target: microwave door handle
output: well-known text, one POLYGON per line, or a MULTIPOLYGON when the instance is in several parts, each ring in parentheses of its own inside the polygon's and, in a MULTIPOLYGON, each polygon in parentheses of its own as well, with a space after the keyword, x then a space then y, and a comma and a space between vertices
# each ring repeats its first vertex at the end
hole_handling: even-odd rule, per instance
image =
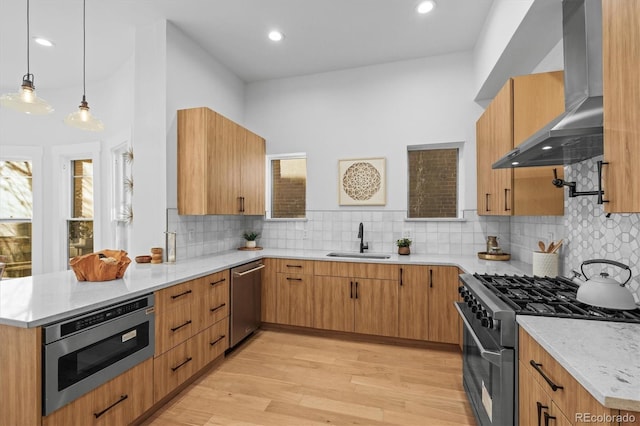
POLYGON ((502 355, 500 352, 490 351, 484 348, 484 347, 474 332, 470 324, 460 308, 458 303, 454 302, 455 307, 474 341, 477 347, 479 348, 481 357, 493 364, 501 368, 502 360, 502 355))

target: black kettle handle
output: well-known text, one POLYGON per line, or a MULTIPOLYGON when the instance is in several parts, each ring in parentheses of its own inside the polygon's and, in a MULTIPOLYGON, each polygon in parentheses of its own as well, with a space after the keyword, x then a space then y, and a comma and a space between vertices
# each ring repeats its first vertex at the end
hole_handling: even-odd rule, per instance
POLYGON ((609 264, 620 268, 628 271, 629 275, 627 279, 624 283, 620 284, 622 286, 626 285, 630 281, 632 274, 632 272, 629 266, 616 261, 611 260, 607 259, 592 259, 584 261, 581 265, 581 271, 583 276, 588 280, 590 279, 585 273, 583 268, 585 265, 597 263, 605 264, 609 264))

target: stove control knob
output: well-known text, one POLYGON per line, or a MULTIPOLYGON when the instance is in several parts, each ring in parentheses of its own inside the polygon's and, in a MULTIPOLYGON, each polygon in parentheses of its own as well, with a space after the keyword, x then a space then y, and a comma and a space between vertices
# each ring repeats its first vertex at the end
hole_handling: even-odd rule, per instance
POLYGON ((464 286, 459 286, 458 289, 458 293, 462 295, 464 295, 466 292, 466 290, 464 286))
POLYGON ((484 327, 489 328, 493 328, 493 321, 491 317, 485 317, 481 319, 481 325, 484 327))
POLYGON ((467 304, 470 308, 471 307, 476 304, 475 300, 472 300, 474 299, 470 297, 468 301, 467 300, 467 304))
POLYGON ((482 318, 487 316, 487 311, 483 309, 476 311, 476 318, 478 319, 482 319, 482 318))

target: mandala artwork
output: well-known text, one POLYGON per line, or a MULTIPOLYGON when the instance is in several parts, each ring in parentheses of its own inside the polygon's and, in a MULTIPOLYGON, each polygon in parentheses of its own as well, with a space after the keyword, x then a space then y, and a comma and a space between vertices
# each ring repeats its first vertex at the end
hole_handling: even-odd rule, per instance
POLYGON ((339 205, 385 205, 386 201, 385 184, 385 158, 373 158, 367 159, 339 160, 339 205))
POLYGON ((366 162, 356 162, 347 168, 342 180, 343 189, 352 199, 362 201, 369 200, 381 189, 381 176, 379 171, 372 165, 366 162))

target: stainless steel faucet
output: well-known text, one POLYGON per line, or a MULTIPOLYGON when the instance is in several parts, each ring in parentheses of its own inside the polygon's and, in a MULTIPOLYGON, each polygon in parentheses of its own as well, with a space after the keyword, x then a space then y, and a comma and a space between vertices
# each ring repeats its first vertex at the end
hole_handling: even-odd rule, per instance
POLYGON ((363 241, 364 237, 364 227, 362 221, 359 225, 358 238, 360 238, 360 253, 364 253, 365 248, 366 249, 368 250, 368 243, 365 244, 363 241))

